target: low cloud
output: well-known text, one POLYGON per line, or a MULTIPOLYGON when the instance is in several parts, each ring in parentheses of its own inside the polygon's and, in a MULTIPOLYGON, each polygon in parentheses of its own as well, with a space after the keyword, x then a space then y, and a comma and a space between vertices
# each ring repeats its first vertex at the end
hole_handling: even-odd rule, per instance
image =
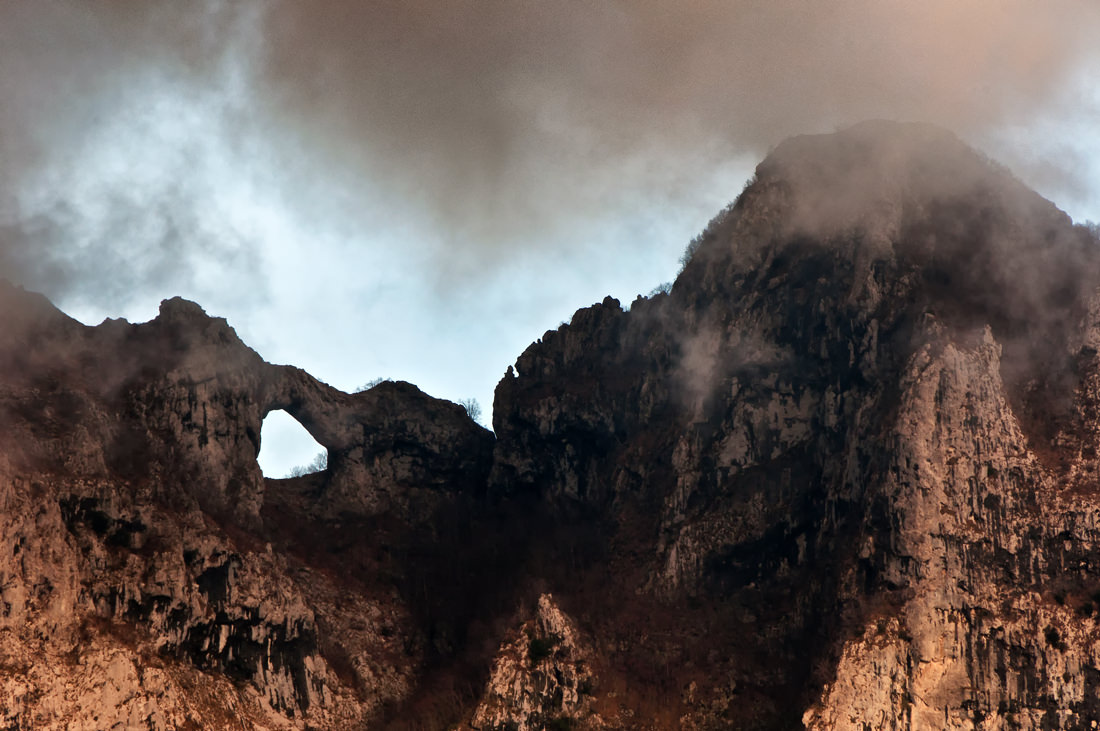
MULTIPOLYGON (((244 281, 250 297, 262 292, 263 249, 281 233, 303 248, 328 239, 355 241, 382 227, 407 228, 425 270, 435 268, 441 280, 481 277, 503 259, 550 246, 583 249, 590 222, 612 216, 631 217, 638 207, 686 205, 714 182, 713 171, 732 158, 761 155, 790 134, 826 131, 870 117, 928 120, 949 127, 974 143, 988 140, 1005 162, 1060 185, 1083 179, 1071 152, 1043 161, 1008 144, 1005 130, 1096 113, 1095 96, 1084 96, 1083 70, 1096 67, 1100 7, 1064 0, 1042 3, 1007 0, 907 3, 849 0, 825 3, 694 0, 675 4, 621 0, 593 3, 522 0, 410 0, 403 2, 252 0, 181 3, 109 0, 93 3, 8 0, 0 8, 0 262, 6 275, 53 294, 79 292, 118 303, 137 290, 169 293, 244 281), (276 210, 290 223, 270 223, 276 210)), ((335 265, 333 252, 321 251, 316 276, 335 265)))
POLYGON ((1100 9, 1074 2, 1037 3, 1008 1, 893 3, 868 0, 821 3, 694 0, 674 5, 650 2, 565 3, 504 0, 413 1, 396 4, 337 2, 279 4, 270 14, 272 47, 264 78, 281 92, 282 110, 307 138, 328 140, 332 156, 422 205, 442 229, 467 233, 465 245, 513 245, 540 227, 598 212, 634 188, 686 185, 723 157, 745 151, 758 157, 789 134, 827 131, 872 117, 932 121, 976 140, 1005 125, 1024 125, 1043 115, 1060 113, 1080 103, 1078 75, 1096 61, 1100 9))
POLYGON ((135 8, 132 3, 33 3, 17 1, 0 6, 0 155, 0 275, 78 305, 88 299, 118 310, 138 292, 156 291, 167 295, 193 288, 214 261, 221 273, 207 286, 226 286, 229 278, 255 293, 263 290, 256 273, 258 242, 235 197, 248 197, 244 187, 263 172, 270 160, 251 128, 249 89, 245 82, 254 61, 254 46, 234 32, 259 15, 232 11, 218 2, 195 3, 186 13, 170 13, 167 5, 135 8))

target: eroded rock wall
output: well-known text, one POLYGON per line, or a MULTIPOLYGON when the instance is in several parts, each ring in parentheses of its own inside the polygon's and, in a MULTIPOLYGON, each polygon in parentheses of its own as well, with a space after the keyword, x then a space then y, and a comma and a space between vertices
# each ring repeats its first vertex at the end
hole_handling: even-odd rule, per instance
POLYGON ((418 523, 450 498, 479 488, 488 472, 493 436, 470 421, 461 407, 430 398, 408 384, 393 384, 362 394, 343 394, 294 369, 268 365, 239 340, 228 325, 182 299, 165 302, 157 319, 139 326, 113 320, 91 329, 65 317, 40 298, 5 285, 1 297, 11 318, 0 343, 0 418, 4 425, 0 481, 3 557, 0 561, 0 709, 10 729, 86 728, 281 727, 308 724, 335 729, 363 723, 385 703, 408 696, 418 660, 415 629, 404 601, 393 591, 348 581, 317 555, 289 552, 278 521, 310 526, 323 545, 326 519, 385 515, 395 524, 418 523), (274 408, 288 408, 331 450, 333 468, 298 481, 265 481, 256 462, 263 417, 274 408))
MULTIPOLYGON (((655 597, 713 643, 706 677, 683 694, 665 690, 667 702, 682 708, 681 723, 701 728, 901 728, 1078 728, 1097 720, 1092 602, 1095 473, 1095 293, 1098 251, 1094 237, 1000 169, 940 130, 881 124, 785 143, 763 164, 739 201, 709 226, 670 294, 636 302, 628 313, 606 300, 530 347, 498 389, 495 423, 499 436, 494 474, 502 484, 539 493, 554 510, 584 502, 613 524, 615 555, 636 557, 620 565, 619 589, 655 597)), ((591 624, 612 635, 627 615, 591 624)), ((607 641, 606 657, 637 657, 607 641)), ((656 662, 667 649, 651 639, 648 657, 656 662)), ((699 658, 680 655, 685 680, 699 658)), ((687 647, 694 631, 686 630, 670 645, 687 647)))
POLYGON ((0 286, 0 576, 0 718, 10 728, 445 728, 464 720, 481 728, 1078 729, 1100 721, 1100 454, 1100 245, 1094 235, 949 134, 926 126, 871 123, 832 135, 788 140, 763 162, 741 197, 705 230, 671 291, 623 305, 608 297, 527 348, 497 387, 493 436, 459 408, 398 382, 347 395, 297 369, 266 364, 224 323, 184 300, 169 300, 151 323, 82 326, 36 295, 0 286), (263 416, 281 407, 298 419, 329 452, 327 471, 291 480, 264 480, 255 461, 263 416))

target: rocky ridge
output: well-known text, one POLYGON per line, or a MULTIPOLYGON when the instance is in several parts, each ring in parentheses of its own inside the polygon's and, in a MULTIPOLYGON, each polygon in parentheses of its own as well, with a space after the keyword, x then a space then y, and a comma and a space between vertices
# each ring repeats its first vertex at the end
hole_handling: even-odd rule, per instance
POLYGON ((206 728, 232 718, 242 729, 319 723, 339 727, 360 722, 384 702, 408 692, 418 652, 383 631, 410 621, 389 593, 364 595, 325 565, 295 557, 264 512, 281 509, 295 522, 368 519, 380 513, 409 525, 430 518, 435 504, 474 487, 488 473, 492 434, 470 422, 461 407, 430 398, 408 384, 386 383, 368 393, 348 395, 325 386, 298 369, 270 366, 240 342, 224 321, 209 318, 194 303, 166 300, 157 319, 142 326, 113 321, 91 329, 64 317, 41 299, 6 286, 3 309, 14 316, 3 332, 2 385, 4 559, 0 566, 1 644, 0 707, 9 728, 206 728), (277 407, 294 414, 328 448, 331 468, 320 478, 265 482, 256 463, 262 418, 277 407), (354 614, 338 645, 322 636, 326 623, 354 614))
MULTIPOLYGON (((701 665, 711 677, 691 692, 679 724, 708 728, 1074 728, 1097 719, 1090 599, 1097 569, 1092 526, 1097 424, 1094 407, 1097 247, 1095 236, 947 133, 926 126, 868 123, 835 135, 788 140, 766 160, 737 202, 706 229, 670 294, 635 302, 627 313, 609 299, 527 349, 497 390, 495 487, 536 492, 562 510, 580 503, 611 517, 617 532, 616 557, 633 552, 628 581, 675 608, 687 628, 648 654, 673 651, 683 679, 701 665), (721 653, 691 653, 700 631, 721 653)), ((626 610, 592 633, 611 636, 630 619, 626 610)))
POLYGON ((1078 729, 1100 720, 1100 456, 1100 242, 1050 204, 948 133, 929 126, 872 122, 830 135, 791 139, 771 153, 740 197, 700 235, 671 291, 623 307, 613 298, 583 310, 522 353, 497 387, 493 434, 475 425, 460 408, 397 382, 349 396, 295 369, 266 364, 229 327, 189 302, 169 299, 152 323, 80 326, 37 296, 2 286, 0 349, 0 718, 8 728, 445 728, 464 722, 475 728, 1078 729), (255 461, 263 415, 279 407, 294 415, 329 452, 328 471, 291 480, 264 480, 255 461))

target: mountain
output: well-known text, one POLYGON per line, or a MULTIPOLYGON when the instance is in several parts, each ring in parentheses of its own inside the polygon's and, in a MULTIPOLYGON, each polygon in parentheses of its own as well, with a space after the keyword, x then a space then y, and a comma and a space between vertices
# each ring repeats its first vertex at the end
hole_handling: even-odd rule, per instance
POLYGON ((168 300, 150 323, 83 326, 31 292, 0 285, 0 729, 366 728, 587 729, 1078 729, 1100 718, 1100 241, 1002 169, 945 131, 927 125, 867 122, 837 133, 788 139, 765 159, 742 194, 691 244, 685 267, 669 291, 622 306, 611 298, 583 310, 522 353, 497 386, 492 433, 473 423, 462 408, 398 382, 347 395, 294 368, 267 364, 222 321, 181 299, 168 300), (286 409, 329 451, 326 471, 284 480, 263 479, 256 461, 263 416, 286 409))

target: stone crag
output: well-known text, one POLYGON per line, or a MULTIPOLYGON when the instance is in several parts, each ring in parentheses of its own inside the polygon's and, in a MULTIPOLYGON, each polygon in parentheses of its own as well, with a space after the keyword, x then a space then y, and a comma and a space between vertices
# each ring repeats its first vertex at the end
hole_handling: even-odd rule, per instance
POLYGON ((416 526, 444 504, 480 488, 490 468, 492 435, 469 420, 462 407, 430 398, 408 384, 386 383, 366 393, 347 395, 318 382, 296 368, 270 366, 240 342, 226 323, 181 300, 165 301, 158 318, 142 326, 113 321, 92 329, 68 319, 36 297, 6 286, 3 307, 12 316, 3 332, 0 397, 5 558, 0 569, 2 661, 0 709, 9 728, 211 728, 225 715, 244 728, 310 724, 337 728, 363 722, 382 705, 407 695, 418 659, 417 632, 407 627, 408 610, 391 589, 364 588, 300 551, 267 515, 272 509, 321 535, 334 520, 367 520, 383 512, 392 523, 416 526), (291 412, 330 450, 328 472, 297 480, 265 481, 256 462, 263 416, 277 407, 291 412))
POLYGON ((606 600, 588 626, 602 657, 628 675, 640 667, 637 648, 622 649, 621 634, 647 647, 642 663, 670 662, 691 693, 664 690, 664 704, 679 709, 678 725, 706 728, 1077 728, 1098 719, 1092 602, 1097 568, 1094 537, 1097 415, 1095 408, 1098 245, 1093 235, 946 132, 923 126, 868 123, 835 135, 789 140, 760 165, 752 185, 693 243, 694 254, 668 294, 635 302, 627 313, 609 299, 532 345, 497 389, 494 490, 537 492, 555 510, 585 504, 613 525, 610 549, 619 589, 652 595, 681 619, 671 637, 649 634, 662 625, 606 600))
POLYGON ((293 368, 269 365, 195 304, 170 299, 151 323, 82 326, 39 297, 6 285, 0 292, 0 610, 0 726, 15 729, 321 728, 890 729, 1079 729, 1100 719, 1100 241, 1000 168, 938 128, 880 122, 782 143, 758 168, 753 182, 691 245, 691 256, 670 291, 623 306, 611 298, 583 310, 522 353, 497 387, 493 434, 475 425, 460 408, 397 382, 346 395, 293 368), (326 472, 288 480, 264 480, 255 461, 263 416, 279 407, 294 415, 330 453, 326 472))

